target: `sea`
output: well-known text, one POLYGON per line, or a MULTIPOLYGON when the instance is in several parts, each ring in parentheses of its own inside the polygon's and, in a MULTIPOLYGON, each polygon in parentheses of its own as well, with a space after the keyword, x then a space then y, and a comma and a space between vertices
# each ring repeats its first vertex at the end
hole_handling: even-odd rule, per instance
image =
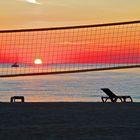
POLYGON ((130 95, 133 99, 134 102, 140 102, 140 68, 133 68, 129 69, 125 69, 113 70, 93 72, 83 72, 79 73, 61 74, 47 75, 39 76, 14 77, 4 78, 0 78, 0 102, 9 102, 12 95, 13 96, 24 96, 25 98, 25 102, 101 102, 101 96, 107 96, 101 90, 101 88, 110 88, 115 94, 120 95, 130 95))

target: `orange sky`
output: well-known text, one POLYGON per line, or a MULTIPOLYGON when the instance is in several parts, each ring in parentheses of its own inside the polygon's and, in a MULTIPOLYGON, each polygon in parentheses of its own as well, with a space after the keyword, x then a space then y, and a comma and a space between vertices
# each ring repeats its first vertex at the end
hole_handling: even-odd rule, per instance
POLYGON ((34 63, 34 59, 41 58, 44 64, 57 63, 140 63, 140 24, 129 24, 127 25, 116 26, 108 27, 90 28, 78 29, 56 30, 45 31, 25 32, 21 32, 1 33, 0 36, 1 47, 0 56, 0 63, 12 63, 16 62, 21 63, 30 63, 30 64, 34 63))
MULTIPOLYGON (((93 35, 90 35, 90 29, 86 34, 86 38, 83 32, 76 33, 76 37, 72 37, 73 31, 68 34, 69 31, 64 31, 63 33, 53 32, 47 33, 47 36, 40 36, 36 33, 33 37, 32 34, 27 34, 27 36, 23 36, 24 34, 17 33, 1 35, 0 38, 1 47, 0 54, 0 62, 8 62, 12 63, 16 61, 19 61, 23 63, 32 63, 37 58, 42 59, 44 63, 95 63, 93 62, 102 63, 124 63, 129 62, 130 64, 133 60, 136 64, 140 62, 139 58, 140 52, 139 31, 140 27, 137 27, 137 31, 133 38, 132 31, 129 33, 131 29, 126 29, 128 33, 125 32, 122 34, 121 29, 118 33, 118 30, 114 31, 114 28, 110 28, 110 30, 106 30, 109 36, 104 36, 104 32, 99 30, 95 31, 97 33, 92 32, 93 35), (133 59, 128 60, 127 56, 134 57, 133 59), (47 39, 51 37, 51 42, 47 39), (100 33, 98 36, 98 32, 100 33), (128 36, 131 34, 132 36, 128 36)), ((102 23, 123 21, 136 20, 140 20, 140 0, 76 0, 5 0, 1 2, 0 7, 1 11, 0 14, 0 18, 1 22, 0 27, 1 30, 6 29, 39 28, 44 27, 65 26, 76 25, 89 24, 102 23)), ((135 28, 131 30, 135 31, 135 28)))
POLYGON ((135 20, 139 20, 140 18, 140 0, 2 0, 0 3, 0 19, 1 23, 0 25, 0 29, 7 29, 28 28, 38 28, 42 27, 63 26, 72 25, 91 24, 100 23, 113 22, 124 21, 135 20))

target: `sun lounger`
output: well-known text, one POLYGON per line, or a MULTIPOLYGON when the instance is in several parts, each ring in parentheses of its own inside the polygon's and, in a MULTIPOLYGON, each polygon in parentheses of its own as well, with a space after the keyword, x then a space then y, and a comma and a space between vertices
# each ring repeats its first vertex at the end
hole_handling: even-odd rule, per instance
POLYGON ((129 99, 129 102, 133 102, 132 98, 130 97, 132 96, 118 96, 113 93, 109 88, 101 88, 101 90, 109 96, 105 97, 102 96, 102 98, 101 96, 102 102, 107 102, 109 100, 112 102, 117 102, 117 100, 120 100, 120 102, 128 102, 127 99, 129 99))
POLYGON ((15 100, 21 100, 19 101, 24 102, 25 101, 24 96, 12 96, 10 99, 11 104, 12 103, 17 101, 15 100))

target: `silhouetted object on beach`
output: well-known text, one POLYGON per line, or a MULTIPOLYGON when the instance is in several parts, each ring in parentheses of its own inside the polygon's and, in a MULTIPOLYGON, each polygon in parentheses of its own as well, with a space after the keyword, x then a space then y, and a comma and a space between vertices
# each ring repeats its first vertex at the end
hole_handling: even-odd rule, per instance
POLYGON ((118 96, 113 93, 109 88, 101 88, 102 91, 108 95, 108 97, 102 97, 101 96, 102 102, 107 102, 108 98, 109 100, 110 98, 111 102, 117 102, 118 98, 121 102, 129 102, 125 99, 130 99, 129 103, 130 102, 133 102, 132 98, 130 97, 132 96, 118 96))
POLYGON ((17 101, 15 100, 21 100, 21 102, 22 102, 26 101, 24 100, 24 96, 15 96, 11 97, 10 102, 12 103, 17 101))
POLYGON ((15 63, 10 66, 12 67, 19 67, 19 66, 15 61, 15 63))

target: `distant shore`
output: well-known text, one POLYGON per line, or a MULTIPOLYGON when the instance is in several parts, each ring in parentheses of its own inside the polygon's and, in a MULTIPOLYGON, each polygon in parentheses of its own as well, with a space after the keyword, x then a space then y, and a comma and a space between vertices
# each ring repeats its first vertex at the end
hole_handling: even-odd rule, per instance
POLYGON ((109 139, 121 139, 126 140, 131 139, 140 139, 140 103, 112 103, 78 102, 54 102, 52 103, 0 103, 0 139, 5 140, 13 139, 28 140, 77 140, 109 139))

